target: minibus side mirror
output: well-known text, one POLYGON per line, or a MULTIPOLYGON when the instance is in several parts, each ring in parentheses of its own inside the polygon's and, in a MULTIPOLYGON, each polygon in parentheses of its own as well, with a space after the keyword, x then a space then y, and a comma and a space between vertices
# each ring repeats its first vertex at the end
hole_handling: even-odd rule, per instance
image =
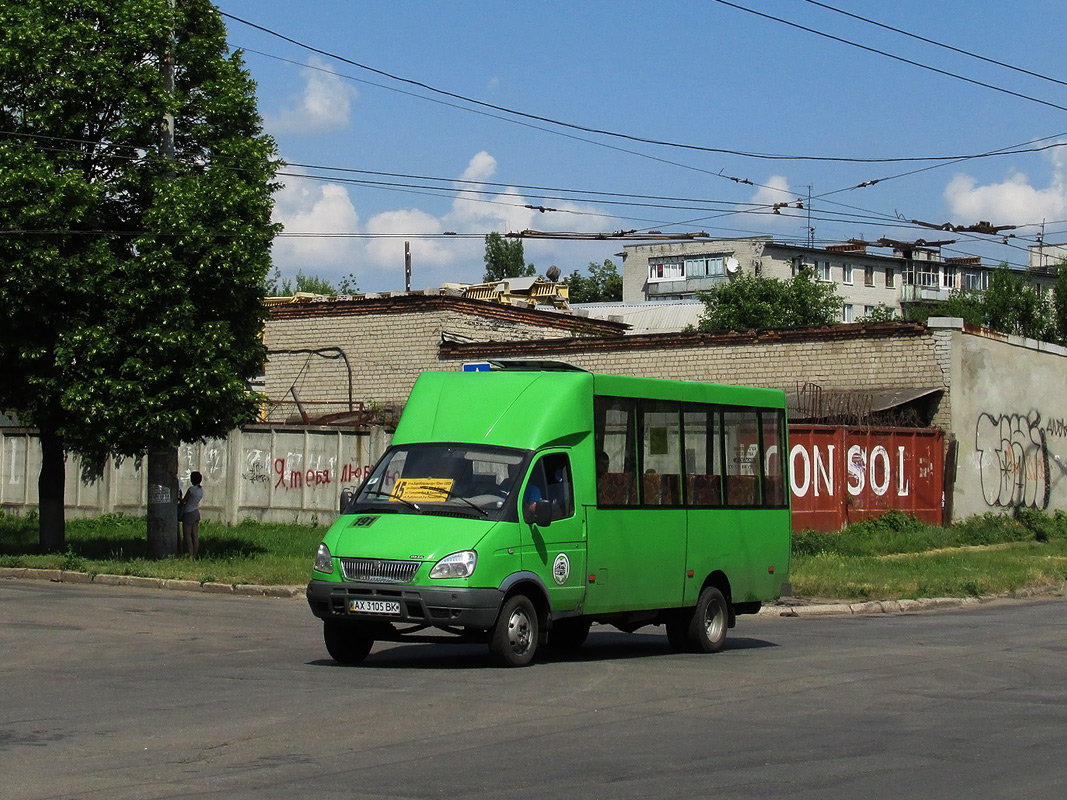
POLYGON ((550 501, 546 500, 539 500, 531 505, 525 505, 523 509, 523 522, 535 524, 539 527, 549 527, 552 516, 552 505, 550 501))
POLYGON ((339 500, 339 510, 343 515, 356 493, 354 489, 350 487, 346 487, 341 492, 339 500))

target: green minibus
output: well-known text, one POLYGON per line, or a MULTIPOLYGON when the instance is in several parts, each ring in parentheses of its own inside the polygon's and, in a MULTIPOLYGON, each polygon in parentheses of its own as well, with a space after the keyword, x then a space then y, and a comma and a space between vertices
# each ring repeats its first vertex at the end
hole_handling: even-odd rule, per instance
POLYGON ((528 665, 540 646, 578 647, 594 622, 631 632, 648 625, 663 625, 671 648, 683 652, 719 652, 738 615, 757 613, 763 603, 789 593, 790 534, 785 394, 775 390, 596 374, 559 362, 499 361, 488 371, 426 372, 417 379, 389 447, 319 544, 306 594, 312 612, 322 620, 326 650, 338 663, 361 663, 376 641, 482 642, 500 666, 528 665))

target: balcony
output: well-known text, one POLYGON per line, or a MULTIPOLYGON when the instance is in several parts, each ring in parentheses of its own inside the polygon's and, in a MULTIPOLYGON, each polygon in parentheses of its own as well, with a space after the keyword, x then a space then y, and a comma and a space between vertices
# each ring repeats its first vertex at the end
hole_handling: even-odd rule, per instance
POLYGON ((921 286, 910 284, 905 284, 900 287, 900 299, 901 303, 923 301, 939 301, 948 300, 953 290, 949 288, 944 288, 936 286, 921 286))

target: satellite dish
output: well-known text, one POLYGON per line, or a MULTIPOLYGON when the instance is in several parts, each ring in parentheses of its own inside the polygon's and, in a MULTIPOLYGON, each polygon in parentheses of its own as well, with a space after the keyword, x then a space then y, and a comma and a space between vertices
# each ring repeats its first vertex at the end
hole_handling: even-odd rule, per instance
POLYGON ((739 263, 736 258, 730 257, 726 262, 725 267, 727 272, 731 274, 737 274, 739 267, 739 263))

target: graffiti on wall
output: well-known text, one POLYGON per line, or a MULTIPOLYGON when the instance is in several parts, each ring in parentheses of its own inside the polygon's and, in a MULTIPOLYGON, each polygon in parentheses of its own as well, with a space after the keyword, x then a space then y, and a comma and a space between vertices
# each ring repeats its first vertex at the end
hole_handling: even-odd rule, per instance
POLYGON ((269 451, 250 449, 245 452, 244 468, 241 477, 250 484, 271 484, 274 490, 285 491, 330 487, 337 483, 342 485, 359 484, 371 472, 372 465, 343 464, 338 470, 336 458, 328 458, 320 454, 306 457, 304 453, 290 451, 283 457, 273 457, 269 451))
POLYGON ((1041 412, 1032 411, 1026 415, 1011 413, 998 415, 985 412, 979 415, 975 430, 975 460, 979 473, 984 500, 989 507, 999 507, 1047 509, 1051 501, 1053 485, 1067 473, 1067 467, 1058 454, 1050 453, 1049 440, 1067 437, 1067 424, 1061 417, 1043 422, 1041 412))

